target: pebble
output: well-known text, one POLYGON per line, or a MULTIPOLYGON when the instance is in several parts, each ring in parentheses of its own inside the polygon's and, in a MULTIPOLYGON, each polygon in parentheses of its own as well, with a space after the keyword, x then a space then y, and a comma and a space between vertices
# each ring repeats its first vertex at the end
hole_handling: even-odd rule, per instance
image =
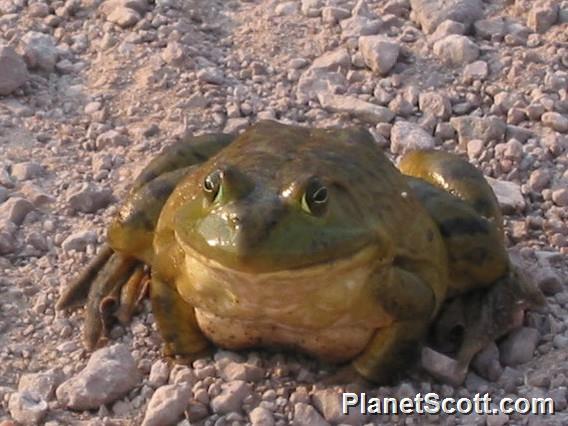
POLYGON ((39 394, 33 391, 24 391, 22 392, 16 392, 10 395, 8 402, 8 409, 14 420, 25 425, 35 425, 40 423, 45 417, 48 410, 48 403, 42 399, 39 394))
POLYGON ((55 39, 50 35, 34 31, 30 31, 22 36, 21 41, 23 48, 23 57, 30 69, 39 69, 48 72, 53 72, 59 56, 55 39))
POLYGON ((482 17, 483 6, 480 0, 410 0, 411 7, 414 13, 415 19, 421 26, 426 33, 431 33, 435 31, 439 24, 447 20, 451 20, 462 23, 467 27, 471 26, 473 23, 482 17))
POLYGON ((561 188, 552 191, 552 199, 553 201, 557 206, 564 207, 568 206, 568 188, 561 188))
POLYGON ((500 356, 499 349, 495 343, 491 342, 488 346, 478 353, 472 360, 472 368, 483 378, 493 382, 497 381, 503 372, 503 369, 500 363, 500 356))
POLYGON ((157 388, 165 384, 168 380, 170 374, 170 370, 169 366, 167 362, 163 360, 157 360, 152 364, 149 376, 148 382, 151 387, 157 388))
POLYGON ((540 337, 537 329, 526 327, 521 327, 510 334, 499 344, 500 355, 500 359, 503 364, 507 366, 513 366, 530 361, 532 358, 540 337))
POLYGON ((553 129, 561 133, 568 133, 568 116, 566 116, 557 112, 546 112, 541 115, 541 120, 544 125, 553 129))
POLYGON ((97 240, 97 236, 96 232, 89 230, 82 230, 74 233, 70 235, 62 242, 61 247, 66 251, 85 251, 89 244, 96 244, 97 240))
POLYGON ((526 206, 526 202, 521 191, 521 186, 513 182, 494 179, 486 176, 488 182, 492 188, 496 196, 501 209, 507 214, 524 210, 526 206))
POLYGON ((225 365, 221 371, 221 375, 225 381, 241 380, 251 382, 256 382, 262 380, 264 377, 264 371, 262 368, 246 363, 230 362, 225 365))
POLYGON ((432 91, 426 92, 420 92, 419 96, 418 101, 419 108, 423 113, 431 115, 435 117, 443 120, 447 120, 450 116, 451 112, 451 104, 447 96, 443 94, 432 91))
POLYGON ((220 85, 224 84, 225 80, 222 70, 214 67, 208 67, 200 70, 197 74, 197 78, 201 81, 205 83, 209 83, 217 85, 220 85))
POLYGON ((87 183, 82 185, 80 189, 71 192, 67 197, 67 202, 72 210, 88 213, 94 213, 100 209, 106 207, 115 200, 112 194, 112 190, 105 188, 100 188, 92 184, 87 183))
POLYGON ((286 16, 293 15, 297 13, 299 9, 299 6, 297 2, 292 1, 288 1, 278 4, 275 8, 275 15, 278 16, 286 16))
POLYGON ((341 396, 339 392, 334 389, 326 389, 313 392, 312 397, 312 403, 323 416, 325 420, 333 424, 344 423, 352 425, 364 424, 365 416, 361 414, 359 410, 355 409, 349 411, 349 414, 344 414, 341 405, 341 396))
POLYGON ((43 401, 49 401, 54 397, 56 388, 60 385, 64 378, 64 377, 61 371, 57 369, 53 369, 43 372, 23 374, 18 384, 18 392, 35 392, 43 401))
POLYGON ((434 53, 438 56, 441 61, 450 66, 462 66, 470 63, 476 60, 479 56, 479 47, 467 37, 462 35, 453 34, 445 37, 435 43, 433 49, 434 53))
POLYGON ((319 93, 318 98, 322 107, 331 112, 348 113, 364 121, 374 124, 381 122, 391 122, 395 114, 385 107, 367 102, 351 96, 337 95, 326 93, 319 93))
POLYGON ((550 29, 557 21, 559 16, 559 7, 558 3, 548 2, 544 4, 536 2, 534 5, 529 11, 527 18, 527 26, 534 31, 539 33, 543 33, 550 29))
POLYGON ((359 50, 363 57, 365 64, 375 72, 383 76, 386 76, 396 64, 399 55, 400 47, 398 43, 382 36, 364 36, 359 38, 359 50))
POLYGON ((190 384, 171 384, 157 388, 147 406, 142 426, 158 426, 174 424, 181 418, 183 413, 189 402, 192 393, 190 384))
POLYGON ((212 399, 210 404, 213 412, 219 414, 226 414, 232 412, 237 412, 241 410, 243 400, 250 395, 251 391, 250 388, 244 380, 235 380, 223 384, 221 388, 221 393, 212 399))
POLYGON ((465 66, 463 72, 465 82, 470 82, 478 80, 481 81, 485 80, 488 76, 489 72, 489 68, 487 62, 482 60, 478 60, 471 63, 465 66))
POLYGON ((331 426, 312 405, 305 403, 299 402, 294 405, 294 425, 301 426, 331 426))
POLYGON ((274 416, 272 412, 266 408, 260 406, 255 408, 250 412, 249 416, 252 426, 273 426, 275 423, 274 416))
POLYGON ((335 71, 346 70, 350 68, 351 60, 348 50, 344 48, 341 48, 324 54, 314 60, 309 69, 314 70, 320 69, 330 71, 335 71))
POLYGON ((97 150, 101 151, 108 147, 112 147, 125 146, 129 145, 129 138, 125 135, 115 130, 108 130, 108 131, 101 133, 96 139, 95 145, 97 150))
POLYGON ((457 131, 460 144, 464 144, 473 139, 478 139, 484 142, 497 141, 503 140, 506 130, 506 125, 501 119, 494 117, 486 117, 465 116, 461 117, 453 117, 450 119, 450 123, 455 130, 457 131))
POLYGON ((398 121, 392 126, 390 140, 391 138, 391 151, 396 154, 402 154, 408 151, 420 149, 433 149, 435 145, 435 139, 417 124, 405 121, 398 121))
POLYGON ((12 197, 0 205, 0 217, 8 220, 18 226, 22 224, 27 214, 34 210, 34 205, 25 199, 20 197, 12 197))
POLYGON ((428 347, 423 347, 421 354, 421 367, 431 375, 444 383, 450 384, 454 386, 459 386, 464 382, 467 371, 460 369, 456 360, 432 349, 428 347))
POLYGON ((85 368, 77 374, 64 382, 56 389, 57 400, 64 406, 76 410, 96 409, 101 405, 113 402, 125 395, 141 381, 141 375, 137 369, 136 364, 128 348, 123 344, 115 344, 96 351, 92 354, 85 368))
POLYGON ((9 95, 19 88, 28 80, 29 76, 26 64, 23 58, 10 46, 0 44, 0 96, 9 95))

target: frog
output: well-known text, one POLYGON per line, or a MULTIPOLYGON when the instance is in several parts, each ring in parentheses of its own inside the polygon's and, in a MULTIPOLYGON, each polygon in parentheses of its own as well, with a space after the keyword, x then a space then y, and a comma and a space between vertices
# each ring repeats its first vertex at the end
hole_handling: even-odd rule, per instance
MULTIPOLYGON (((337 364, 372 383, 388 383, 408 369, 430 335, 432 326, 440 316, 449 327, 437 327, 447 333, 458 325, 454 316, 443 315, 449 302, 466 299, 471 292, 507 294, 516 277, 505 247, 502 216, 496 197, 480 171, 458 155, 440 151, 410 151, 395 165, 377 144, 370 132, 362 127, 314 128, 268 120, 256 122, 239 135, 216 133, 185 137, 170 145, 141 171, 107 231, 107 241, 83 272, 63 292, 56 306, 60 310, 85 305, 83 341, 90 351, 106 342, 114 320, 127 324, 147 291, 165 355, 185 364, 210 353, 214 346, 235 351, 256 348, 297 351, 329 363, 337 364)), ((479 348, 471 344, 483 331, 462 345, 461 365, 468 363, 479 348)), ((501 299, 511 307, 524 298, 521 291, 501 299)), ((504 316, 503 328, 512 316, 504 316)))

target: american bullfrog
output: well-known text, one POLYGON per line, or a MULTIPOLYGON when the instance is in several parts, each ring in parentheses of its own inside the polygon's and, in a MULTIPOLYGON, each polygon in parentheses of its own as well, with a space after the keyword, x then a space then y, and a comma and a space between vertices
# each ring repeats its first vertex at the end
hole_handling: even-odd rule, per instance
MULTIPOLYGON (((398 170, 377 146, 369 132, 361 128, 315 129, 262 120, 239 135, 209 134, 178 141, 149 163, 139 176, 108 231, 108 243, 58 302, 59 309, 87 302, 84 343, 92 349, 103 339, 114 316, 126 323, 148 280, 145 268, 151 269, 150 292, 152 308, 167 354, 186 361, 202 356, 213 345, 235 350, 253 347, 293 348, 330 362, 349 363, 352 369, 365 378, 382 384, 403 369, 424 340, 445 301, 477 291, 490 291, 496 284, 510 281, 512 271, 504 244, 501 214, 495 196, 480 172, 458 156, 441 152, 412 152, 403 157, 398 170)), ((466 363, 473 356, 466 350, 466 363)))

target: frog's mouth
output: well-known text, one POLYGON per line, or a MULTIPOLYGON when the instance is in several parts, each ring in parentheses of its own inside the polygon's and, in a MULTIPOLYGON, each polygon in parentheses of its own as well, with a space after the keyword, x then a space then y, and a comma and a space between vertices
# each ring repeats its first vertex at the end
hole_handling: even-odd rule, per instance
POLYGON ((358 325, 375 328, 390 323, 390 318, 378 305, 373 283, 383 275, 388 279, 388 265, 377 255, 378 249, 370 245, 347 257, 294 269, 255 273, 251 271, 236 270, 203 255, 184 242, 178 240, 185 254, 177 287, 182 297, 197 309, 222 317, 284 325, 297 329, 318 329, 329 327, 358 325))

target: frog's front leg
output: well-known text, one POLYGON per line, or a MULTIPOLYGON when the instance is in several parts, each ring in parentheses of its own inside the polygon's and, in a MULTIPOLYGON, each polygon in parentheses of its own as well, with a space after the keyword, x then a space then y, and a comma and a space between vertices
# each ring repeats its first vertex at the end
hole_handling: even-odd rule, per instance
POLYGON ((407 367, 417 357, 420 348, 426 336, 433 315, 436 309, 435 295, 431 287, 419 276, 408 270, 394 266, 390 272, 391 276, 383 283, 378 285, 377 292, 382 308, 386 311, 395 319, 393 323, 386 327, 378 329, 365 349, 352 363, 355 370, 366 379, 378 383, 386 383, 392 380, 407 367))
POLYGON ((201 332, 196 320, 194 307, 187 303, 179 294, 174 286, 169 284, 156 274, 152 274, 151 295, 152 309, 161 335, 165 342, 164 349, 165 355, 174 357, 179 361, 190 362, 208 353, 211 345, 201 332))

